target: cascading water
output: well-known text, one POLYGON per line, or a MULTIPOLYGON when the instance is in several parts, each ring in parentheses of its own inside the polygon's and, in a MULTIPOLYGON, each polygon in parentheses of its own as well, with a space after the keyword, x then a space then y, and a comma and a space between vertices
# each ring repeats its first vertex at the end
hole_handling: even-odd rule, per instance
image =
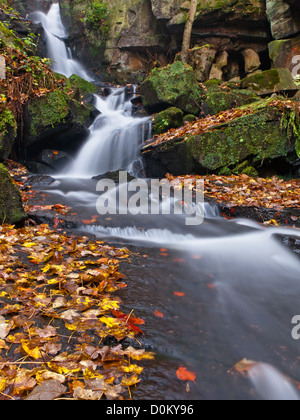
MULTIPOLYGON (((299 231, 288 229, 268 229, 248 221, 228 221, 220 218, 215 208, 205 205, 205 221, 201 226, 187 227, 179 215, 130 216, 99 217, 99 226, 83 227, 84 231, 115 242, 117 238, 139 247, 140 260, 132 262, 133 268, 128 268, 129 286, 124 299, 128 313, 134 308, 147 322, 146 343, 158 353, 148 380, 144 380, 143 385, 135 391, 136 398, 170 399, 214 399, 300 399, 298 390, 292 380, 300 381, 299 344, 291 336, 291 319, 300 312, 299 300, 300 290, 299 274, 300 270, 299 257, 281 243, 284 236, 293 237, 300 243, 299 231), (197 380, 186 388, 175 379, 175 373, 179 366, 186 366, 197 373, 197 380), (244 379, 232 374, 232 367, 243 358, 257 362, 244 379), (157 320, 153 314, 156 307, 164 312, 164 319, 157 320)), ((90 128, 90 135, 71 166, 58 177, 59 181, 45 190, 60 202, 73 208, 80 216, 81 220, 94 218, 97 199, 96 182, 91 177, 111 171, 125 169, 135 173, 135 163, 138 159, 140 146, 146 138, 145 129, 149 123, 148 118, 132 118, 131 113, 131 102, 124 89, 114 89, 106 100, 96 95, 96 107, 101 113, 90 128)), ((56 71, 68 75, 76 73, 87 79, 83 68, 69 57, 64 41, 66 34, 61 21, 58 3, 52 5, 48 15, 38 12, 34 14, 36 21, 42 22, 47 37, 48 55, 56 61, 53 66, 56 71)), ((115 189, 128 188, 124 183, 115 189)))
POLYGON ((123 169, 134 173, 136 170, 134 163, 138 160, 140 149, 147 136, 151 136, 151 126, 149 118, 135 118, 131 116, 132 106, 130 100, 134 95, 127 95, 125 89, 113 89, 112 93, 106 100, 96 95, 96 107, 101 113, 90 128, 90 135, 88 139, 70 168, 66 170, 65 176, 80 178, 89 178, 112 171, 123 169))
POLYGON ((48 14, 38 11, 33 13, 28 16, 33 22, 42 24, 44 31, 48 59, 49 57, 52 63, 51 66, 54 71, 68 77, 72 76, 74 73, 89 81, 93 80, 81 64, 72 58, 71 50, 66 47, 65 40, 67 37, 67 32, 62 22, 59 3, 53 3, 49 10, 48 14))

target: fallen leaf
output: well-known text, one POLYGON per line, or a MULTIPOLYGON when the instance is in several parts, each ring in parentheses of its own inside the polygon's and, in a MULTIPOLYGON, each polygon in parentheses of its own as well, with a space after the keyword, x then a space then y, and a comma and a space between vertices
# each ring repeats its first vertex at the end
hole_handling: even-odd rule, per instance
POLYGON ((158 310, 155 310, 154 315, 159 318, 164 318, 164 314, 158 310))
POLYGON ((178 297, 184 297, 186 294, 183 292, 174 292, 173 294, 178 297))
POLYGON ((178 378, 179 379, 183 381, 192 381, 194 382, 196 378, 196 374, 193 372, 188 371, 186 367, 180 367, 177 371, 176 373, 178 378))
POLYGON ((14 325, 14 321, 10 320, 8 321, 7 322, 3 316, 0 316, 0 339, 5 339, 13 327, 14 325))
POLYGON ((63 385, 62 385, 60 381, 56 380, 49 380, 44 382, 40 385, 35 388, 34 389, 28 396, 25 400, 55 400, 55 399, 60 397, 61 396, 66 392, 67 388, 63 385))

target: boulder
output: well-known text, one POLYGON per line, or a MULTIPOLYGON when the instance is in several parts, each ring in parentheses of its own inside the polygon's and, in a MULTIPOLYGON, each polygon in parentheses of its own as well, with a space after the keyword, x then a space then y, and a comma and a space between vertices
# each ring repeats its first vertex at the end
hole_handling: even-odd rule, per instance
POLYGON ((148 145, 143 149, 143 153, 146 175, 150 177, 164 177, 167 172, 174 174, 172 175, 219 173, 224 174, 225 168, 227 175, 239 171, 250 173, 262 173, 265 167, 274 166, 278 173, 286 174, 293 169, 292 164, 296 159, 295 144, 296 134, 291 130, 284 127, 282 123, 282 113, 275 107, 269 105, 271 100, 267 99, 253 104, 253 113, 235 119, 225 124, 216 125, 214 130, 184 138, 176 138, 171 141, 152 147, 148 145))
POLYGON ((300 21, 294 13, 292 13, 291 5, 287 1, 281 0, 266 0, 267 11, 267 15, 270 22, 273 37, 277 40, 289 37, 296 34, 300 31, 300 21))
POLYGON ((213 80, 216 79, 222 81, 223 79, 223 70, 219 68, 217 64, 215 63, 214 63, 211 70, 209 77, 209 80, 213 80))
POLYGON ((5 106, 0 109, 0 161, 2 162, 6 160, 9 156, 12 150, 15 141, 17 129, 17 124, 13 115, 11 111, 5 106))
POLYGON ((242 52, 245 62, 245 73, 248 74, 252 73, 259 69, 261 65, 261 62, 259 54, 253 50, 249 48, 245 50, 242 52))
POLYGON ((66 151, 73 149, 87 137, 88 133, 88 129, 92 122, 92 114, 91 109, 70 98, 63 92, 59 90, 55 90, 43 96, 32 101, 26 106, 24 114, 24 146, 27 152, 27 156, 29 160, 36 157, 43 149, 54 149, 62 151, 66 151))
POLYGON ((172 128, 178 128, 182 126, 183 124, 183 118, 184 114, 183 111, 177 108, 173 107, 171 107, 166 110, 159 113, 153 116, 153 133, 156 134, 161 134, 167 131, 172 128))
POLYGON ((300 75, 300 36, 291 39, 272 41, 269 45, 269 54, 271 62, 273 68, 288 68, 292 73, 294 77, 298 74, 300 75))
POLYGON ((66 85, 74 90, 74 97, 77 101, 78 100, 84 97, 89 94, 94 94, 98 93, 99 89, 96 85, 92 83, 85 80, 79 76, 77 75, 72 75, 71 77, 66 80, 66 85))
POLYGON ((174 106, 184 111, 184 112, 197 115, 200 110, 200 105, 204 91, 199 85, 193 71, 192 67, 181 62, 178 61, 166 67, 154 69, 149 76, 141 85, 141 91, 145 107, 154 112, 165 109, 168 107, 174 106))
POLYGON ((214 115, 224 111, 239 107, 245 105, 250 104, 259 100, 259 96, 250 90, 244 89, 234 89, 227 91, 220 89, 218 90, 209 90, 207 97, 203 104, 203 109, 206 115, 214 115))
POLYGON ((8 171, 4 165, 0 164, 0 224, 6 223, 16 225, 20 225, 26 220, 27 216, 23 208, 22 202, 21 195, 18 189, 12 180, 8 171))
POLYGON ((188 51, 188 62, 192 67, 194 71, 196 78, 199 82, 205 82, 209 77, 217 52, 217 48, 213 46, 209 45, 205 45, 203 46, 197 46, 192 49, 188 51))
POLYGON ((242 80, 241 84, 242 88, 248 89, 252 89, 260 95, 269 95, 275 93, 286 93, 291 95, 295 94, 298 89, 293 80, 291 72, 286 68, 279 68, 266 71, 253 75, 251 75, 242 80))

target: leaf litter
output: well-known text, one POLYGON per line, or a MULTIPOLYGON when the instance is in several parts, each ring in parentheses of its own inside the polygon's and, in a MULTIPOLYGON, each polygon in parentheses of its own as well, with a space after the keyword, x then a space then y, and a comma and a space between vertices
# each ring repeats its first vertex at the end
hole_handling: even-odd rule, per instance
POLYGON ((136 336, 143 333, 139 327, 145 323, 142 319, 136 317, 133 311, 129 314, 124 314, 120 309, 122 301, 114 293, 125 286, 124 277, 119 271, 121 262, 130 258, 130 252, 126 249, 116 249, 98 241, 93 241, 86 237, 69 236, 64 233, 54 231, 47 225, 17 229, 9 225, 0 226, 0 399, 55 399, 61 397, 68 399, 122 399, 132 397, 129 388, 139 383, 144 368, 135 362, 152 359, 155 355, 135 346, 140 346, 136 336))

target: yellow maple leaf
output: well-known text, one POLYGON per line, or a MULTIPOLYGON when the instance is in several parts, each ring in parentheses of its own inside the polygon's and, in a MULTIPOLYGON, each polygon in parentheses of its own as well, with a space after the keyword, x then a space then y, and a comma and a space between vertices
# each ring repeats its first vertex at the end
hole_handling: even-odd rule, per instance
POLYGON ((22 348, 27 355, 32 358, 36 360, 38 360, 42 358, 42 356, 39 348, 37 347, 33 348, 35 349, 30 349, 28 345, 30 343, 26 340, 22 340, 21 343, 22 348))

